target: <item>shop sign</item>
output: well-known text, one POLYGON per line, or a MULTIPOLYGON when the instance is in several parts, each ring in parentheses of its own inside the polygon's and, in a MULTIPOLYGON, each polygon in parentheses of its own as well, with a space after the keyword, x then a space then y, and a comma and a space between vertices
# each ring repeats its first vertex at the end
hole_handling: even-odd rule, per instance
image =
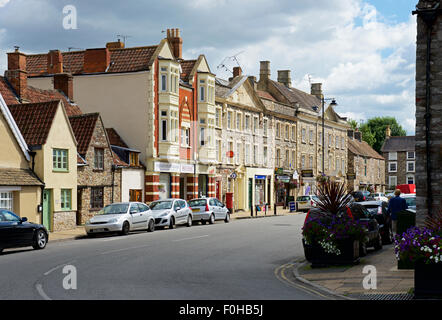
POLYGON ((275 168, 275 174, 282 174, 283 172, 283 168, 275 168))
POLYGON ((290 176, 280 175, 279 175, 275 178, 278 180, 282 182, 289 183, 290 181, 290 176))
POLYGON ((235 179, 237 178, 237 175, 234 171, 232 174, 231 172, 230 178, 235 179))
POLYGON ((180 172, 180 164, 178 163, 159 162, 158 162, 154 162, 154 171, 159 172, 180 172))
POLYGON ((349 174, 347 174, 347 179, 350 180, 354 180, 356 177, 357 176, 353 173, 349 174))
POLYGON ((255 175, 255 179, 265 180, 266 178, 266 176, 264 175, 255 175))
POLYGON ((183 173, 194 173, 194 165, 188 164, 181 164, 181 168, 180 172, 183 173))
POLYGON ((304 177, 313 177, 313 170, 311 169, 307 169, 309 170, 302 170, 301 172, 301 176, 304 177))

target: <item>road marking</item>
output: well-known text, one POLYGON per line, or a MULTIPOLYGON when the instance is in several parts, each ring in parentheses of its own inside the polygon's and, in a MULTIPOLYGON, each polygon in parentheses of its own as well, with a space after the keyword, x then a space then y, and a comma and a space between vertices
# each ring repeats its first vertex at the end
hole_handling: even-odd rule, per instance
POLYGON ((336 300, 332 297, 328 297, 324 295, 318 291, 300 284, 294 282, 286 276, 286 273, 288 269, 293 268, 294 264, 292 263, 287 263, 275 269, 274 273, 277 279, 286 284, 292 287, 303 290, 315 295, 318 295, 326 299, 331 299, 336 300))
POLYGON ((41 297, 45 300, 53 300, 48 296, 47 296, 45 292, 44 292, 41 284, 36 284, 35 286, 37 291, 41 297))
POLYGON ((208 235, 202 235, 204 236, 200 236, 188 238, 173 240, 171 241, 176 242, 190 240, 202 238, 210 236, 208 235))
POLYGON ((144 245, 142 246, 133 247, 118 249, 102 252, 101 255, 105 255, 106 254, 118 252, 137 249, 148 247, 152 245, 144 245))
POLYGON ((58 269, 65 266, 73 263, 74 262, 76 261, 74 260, 71 261, 64 264, 59 265, 55 267, 44 273, 45 276, 49 275, 49 274, 58 269))

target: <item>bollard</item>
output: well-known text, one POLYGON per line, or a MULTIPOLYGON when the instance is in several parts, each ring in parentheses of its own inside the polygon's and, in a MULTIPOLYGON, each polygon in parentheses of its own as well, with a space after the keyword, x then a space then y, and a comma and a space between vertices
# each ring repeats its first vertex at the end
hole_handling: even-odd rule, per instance
POLYGON ((274 215, 277 215, 277 211, 276 204, 274 206, 274 215))
POLYGON ((253 217, 253 205, 252 204, 250 209, 251 211, 251 217, 253 217))

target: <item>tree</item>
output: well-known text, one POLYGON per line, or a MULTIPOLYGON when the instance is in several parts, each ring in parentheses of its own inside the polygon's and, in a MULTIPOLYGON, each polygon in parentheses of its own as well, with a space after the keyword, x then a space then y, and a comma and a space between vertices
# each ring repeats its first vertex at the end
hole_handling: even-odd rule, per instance
POLYGON ((379 153, 381 152, 381 148, 385 140, 386 134, 386 130, 387 126, 390 126, 391 132, 391 136, 405 136, 406 132, 394 117, 375 117, 360 125, 360 130, 364 136, 364 132, 370 136, 370 133, 373 137, 373 144, 370 144, 367 140, 363 139, 368 143, 379 153))
POLYGON ((358 124, 356 120, 350 119, 346 122, 348 122, 352 129, 352 130, 356 130, 358 128, 358 124))
POLYGON ((371 129, 365 126, 362 126, 362 124, 359 124, 356 120, 350 119, 347 121, 351 127, 353 131, 359 130, 362 134, 362 140, 366 142, 371 146, 373 146, 375 139, 374 134, 369 130, 371 129))

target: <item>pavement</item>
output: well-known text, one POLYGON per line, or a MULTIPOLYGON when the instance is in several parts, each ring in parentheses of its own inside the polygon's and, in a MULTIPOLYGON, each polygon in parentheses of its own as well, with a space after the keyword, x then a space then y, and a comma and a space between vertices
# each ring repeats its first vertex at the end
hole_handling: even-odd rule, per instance
POLYGON ((361 258, 360 263, 354 266, 337 266, 321 268, 311 268, 310 263, 305 262, 297 264, 294 270, 295 277, 298 280, 327 292, 333 292, 338 296, 359 299, 370 299, 375 297, 390 296, 402 296, 404 300, 412 298, 412 291, 414 287, 414 270, 397 270, 397 262, 394 252, 394 245, 384 245, 382 250, 376 251, 369 251, 367 256, 361 258), (376 289, 364 289, 363 284, 364 278, 369 274, 374 275, 373 271, 363 273, 364 268, 368 266, 374 266, 377 280, 376 283, 376 289))
MULTIPOLYGON (((68 240, 79 239, 87 237, 86 233, 83 226, 77 226, 76 228, 69 230, 60 231, 54 232, 49 232, 49 241, 52 242, 64 241, 68 240)), ((254 216, 252 217, 249 211, 238 211, 234 212, 231 216, 232 219, 247 219, 252 218, 271 217, 275 216, 273 210, 266 212, 262 211, 254 212, 254 216)), ((277 212, 276 216, 283 216, 300 214, 302 212, 289 212, 289 209, 284 209, 281 207, 277 207, 277 212)))

